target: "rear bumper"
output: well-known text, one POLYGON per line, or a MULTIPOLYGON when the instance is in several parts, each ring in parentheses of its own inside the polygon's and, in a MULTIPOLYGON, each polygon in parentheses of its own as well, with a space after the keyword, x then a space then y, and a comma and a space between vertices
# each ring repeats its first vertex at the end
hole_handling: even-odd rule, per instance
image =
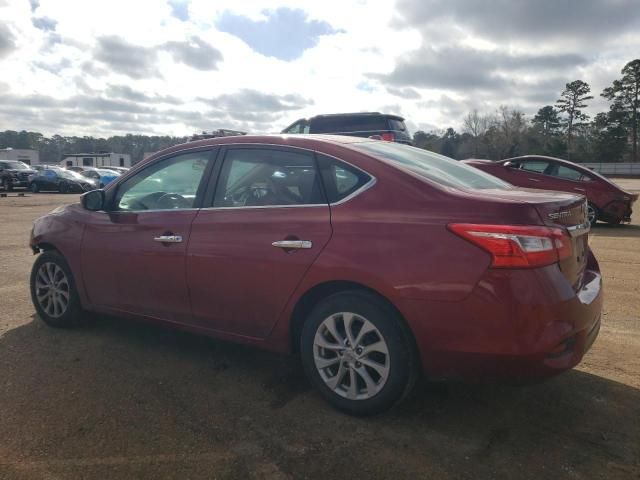
POLYGON ((612 223, 627 222, 631 222, 632 208, 632 202, 617 201, 617 200, 609 203, 602 208, 599 216, 601 220, 612 223))
POLYGON ((581 289, 577 293, 572 289, 556 265, 534 270, 490 270, 468 298, 461 302, 425 302, 410 300, 403 302, 404 313, 415 336, 425 373, 433 377, 461 377, 471 379, 511 378, 518 379, 549 377, 576 366, 593 344, 599 332, 603 299, 602 280, 595 258, 590 254, 589 266, 581 289))

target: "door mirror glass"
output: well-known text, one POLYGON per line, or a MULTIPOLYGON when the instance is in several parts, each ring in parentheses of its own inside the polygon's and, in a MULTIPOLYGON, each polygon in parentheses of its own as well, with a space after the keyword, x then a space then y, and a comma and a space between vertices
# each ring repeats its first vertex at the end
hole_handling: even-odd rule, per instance
POLYGON ((104 210, 105 199, 105 195, 104 191, 100 189, 101 190, 93 190, 83 194, 80 198, 81 205, 86 209, 92 211, 97 211, 104 210))
POLYGON ((503 164, 505 166, 503 167, 512 168, 514 166, 513 162, 509 161, 508 161, 503 164))

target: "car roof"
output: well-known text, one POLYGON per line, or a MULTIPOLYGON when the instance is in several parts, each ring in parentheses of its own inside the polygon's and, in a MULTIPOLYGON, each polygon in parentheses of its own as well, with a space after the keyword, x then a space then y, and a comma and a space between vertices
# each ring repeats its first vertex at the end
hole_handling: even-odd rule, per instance
POLYGON ((570 167, 577 167, 581 169, 592 171, 579 164, 566 160, 560 158, 541 155, 526 155, 505 159, 501 161, 510 161, 533 160, 539 159, 543 160, 552 161, 558 163, 563 164, 570 167))

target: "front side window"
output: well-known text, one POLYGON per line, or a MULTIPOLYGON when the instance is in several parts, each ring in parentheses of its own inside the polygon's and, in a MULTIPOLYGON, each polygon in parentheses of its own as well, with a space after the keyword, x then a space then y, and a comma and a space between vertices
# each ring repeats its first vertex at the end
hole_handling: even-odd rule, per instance
POLYGON ((29 169, 29 166, 22 162, 18 161, 8 161, 4 162, 1 162, 0 164, 4 169, 8 169, 21 170, 29 169))
POLYGON ((309 205, 326 203, 312 156, 306 153, 272 149, 243 149, 230 149, 225 156, 214 200, 214 207, 245 207, 268 206, 309 205))
POLYGON ((309 133, 309 123, 306 121, 298 121, 293 125, 286 130, 285 133, 294 134, 305 134, 309 133))
POLYGON ((196 197, 205 171, 209 161, 210 152, 205 151, 179 155, 156 163, 146 168, 120 185, 116 195, 114 204, 116 210, 128 211, 160 210, 194 208, 196 197))

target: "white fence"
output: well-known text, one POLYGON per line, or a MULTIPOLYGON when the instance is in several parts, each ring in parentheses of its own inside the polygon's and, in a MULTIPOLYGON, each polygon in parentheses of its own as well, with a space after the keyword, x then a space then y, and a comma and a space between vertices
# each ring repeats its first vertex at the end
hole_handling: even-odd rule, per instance
POLYGON ((604 175, 627 175, 640 176, 640 162, 635 163, 581 163, 580 165, 594 170, 604 175))

